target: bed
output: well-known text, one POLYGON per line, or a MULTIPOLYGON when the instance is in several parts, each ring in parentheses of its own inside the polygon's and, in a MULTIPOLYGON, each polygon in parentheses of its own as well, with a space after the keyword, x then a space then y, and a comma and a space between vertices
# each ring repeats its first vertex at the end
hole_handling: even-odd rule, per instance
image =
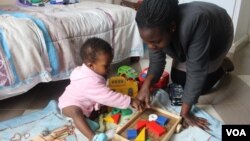
POLYGON ((143 56, 143 44, 138 31, 135 21, 135 10, 117 5, 98 2, 87 1, 83 1, 79 3, 66 5, 54 5, 46 4, 45 7, 28 7, 16 6, 0 7, 0 100, 19 95, 24 93, 39 83, 68 79, 73 68, 83 63, 78 54, 81 45, 88 37, 99 37, 109 42, 112 46, 114 50, 114 56, 113 63, 119 62, 127 58, 135 56, 143 56))

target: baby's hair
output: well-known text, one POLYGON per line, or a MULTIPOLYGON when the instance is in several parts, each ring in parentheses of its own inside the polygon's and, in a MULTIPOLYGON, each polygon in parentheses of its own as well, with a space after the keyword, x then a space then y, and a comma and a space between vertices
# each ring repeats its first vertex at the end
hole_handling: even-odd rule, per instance
POLYGON ((91 62, 89 63, 94 63, 99 55, 103 53, 106 54, 108 54, 112 56, 113 54, 112 48, 109 43, 102 39, 94 37, 87 39, 85 43, 82 46, 80 51, 80 55, 84 63, 91 62))
POLYGON ((171 23, 175 18, 177 14, 178 10, 178 0, 143 0, 143 1, 140 7, 137 12, 136 17, 136 21, 139 28, 143 28, 145 27, 150 28, 157 27, 164 28, 166 29, 171 23))

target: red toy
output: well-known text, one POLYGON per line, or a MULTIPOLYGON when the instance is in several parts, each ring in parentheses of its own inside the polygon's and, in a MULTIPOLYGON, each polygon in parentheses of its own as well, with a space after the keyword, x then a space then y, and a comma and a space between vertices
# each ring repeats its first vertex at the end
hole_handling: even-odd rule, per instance
POLYGON ((166 132, 166 129, 161 126, 154 121, 150 121, 147 125, 148 129, 152 132, 159 137, 162 135, 166 132))
MULTIPOLYGON (((153 88, 155 89, 156 88, 161 88, 165 86, 169 83, 169 73, 165 71, 164 71, 159 81, 155 84, 153 88)), ((141 87, 147 75, 148 68, 144 68, 146 69, 143 69, 139 75, 139 81, 140 81, 139 83, 141 87)))
POLYGON ((139 120, 136 124, 136 128, 137 130, 141 130, 142 128, 146 127, 146 126, 148 122, 147 120, 139 120))
POLYGON ((122 114, 118 113, 111 116, 113 118, 114 122, 114 123, 118 124, 120 119, 121 115, 122 114))

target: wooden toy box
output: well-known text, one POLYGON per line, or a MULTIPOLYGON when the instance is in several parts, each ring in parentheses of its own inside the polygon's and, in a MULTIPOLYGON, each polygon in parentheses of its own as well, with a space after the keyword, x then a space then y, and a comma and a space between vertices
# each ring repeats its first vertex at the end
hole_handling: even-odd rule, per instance
POLYGON ((153 108, 152 106, 152 108, 144 110, 143 112, 139 112, 137 113, 133 116, 130 119, 126 124, 119 128, 118 128, 116 133, 112 141, 129 141, 126 134, 128 129, 135 129, 136 125, 136 123, 140 120, 148 120, 148 116, 151 114, 157 114, 158 116, 161 115, 166 117, 169 118, 169 122, 163 127, 168 131, 161 136, 160 137, 154 134, 148 130, 146 130, 146 140, 149 139, 151 140, 149 141, 165 141, 169 140, 173 133, 176 131, 180 130, 181 125, 179 124, 181 120, 181 117, 179 116, 164 110, 157 108, 153 108))

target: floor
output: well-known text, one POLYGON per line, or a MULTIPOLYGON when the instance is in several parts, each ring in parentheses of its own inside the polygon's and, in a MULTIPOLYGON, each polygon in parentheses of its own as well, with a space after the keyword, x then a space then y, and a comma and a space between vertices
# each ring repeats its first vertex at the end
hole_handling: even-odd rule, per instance
MULTIPOLYGON (((249 44, 239 50, 233 57, 233 61, 235 65, 235 71, 232 73, 224 77, 219 85, 218 89, 212 92, 208 95, 202 96, 199 100, 199 105, 205 110, 210 113, 218 119, 223 121, 227 124, 250 124, 250 84, 250 44, 249 44)), ((46 83, 39 84, 35 87, 29 91, 24 94, 4 100, 0 100, 0 121, 6 120, 22 115, 27 112, 36 110, 44 108, 47 105, 48 101, 53 99, 56 100, 61 95, 65 88, 69 83, 68 79, 61 81, 46 83)), ((138 71, 148 66, 148 59, 146 55, 145 57, 140 60, 139 63, 135 63, 131 64, 129 60, 125 60, 124 62, 117 64, 113 65, 113 70, 117 70, 118 67, 122 65, 130 65, 138 71)), ((171 65, 171 59, 167 59, 166 70, 170 71, 171 65)))

